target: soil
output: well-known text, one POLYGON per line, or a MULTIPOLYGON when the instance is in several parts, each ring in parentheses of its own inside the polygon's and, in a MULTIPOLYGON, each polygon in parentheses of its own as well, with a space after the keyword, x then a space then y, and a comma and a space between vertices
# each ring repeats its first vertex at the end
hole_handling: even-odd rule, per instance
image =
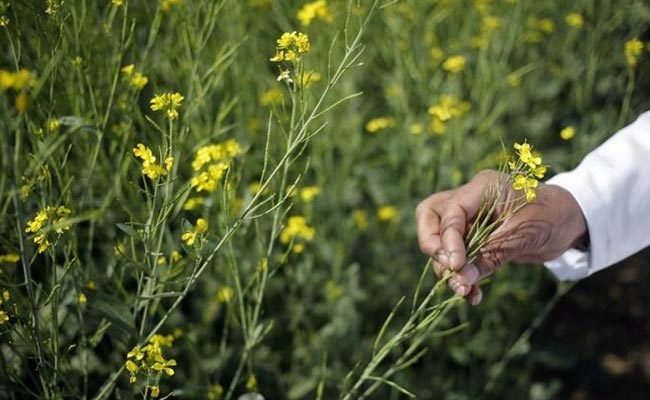
POLYGON ((535 376, 540 390, 531 389, 531 399, 568 399, 572 400, 601 399, 623 399, 627 400, 650 399, 650 249, 647 249, 622 263, 599 272, 581 281, 561 299, 547 319, 532 338, 532 346, 535 359, 535 376))

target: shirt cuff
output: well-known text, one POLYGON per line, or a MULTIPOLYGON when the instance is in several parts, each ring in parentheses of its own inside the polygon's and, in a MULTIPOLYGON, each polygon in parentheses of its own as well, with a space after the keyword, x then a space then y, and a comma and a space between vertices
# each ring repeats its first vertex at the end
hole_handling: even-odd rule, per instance
POLYGON ((589 252, 571 248, 568 250, 559 257, 544 263, 545 267, 560 281, 575 280, 579 280, 590 275, 589 266, 589 252))
MULTIPOLYGON (((561 173, 548 180, 547 184, 562 187, 572 195, 578 204, 585 218, 591 243, 601 242, 597 227, 604 217, 598 208, 599 201, 597 195, 581 174, 576 170, 569 172, 561 173)), ((586 277, 603 268, 602 264, 602 254, 595 254, 600 252, 595 250, 594 246, 589 246, 589 250, 570 249, 555 259, 545 262, 544 265, 560 280, 578 280, 586 277)))

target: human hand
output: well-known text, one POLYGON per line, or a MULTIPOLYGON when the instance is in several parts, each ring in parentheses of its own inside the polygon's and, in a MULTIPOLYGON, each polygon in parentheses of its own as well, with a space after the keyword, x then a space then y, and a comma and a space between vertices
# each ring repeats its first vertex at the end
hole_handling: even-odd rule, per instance
MULTIPOLYGON (((448 282, 449 287, 457 294, 464 297, 474 306, 482 301, 482 292, 477 284, 480 279, 492 273, 502 264, 509 261, 525 263, 541 263, 557 257, 570 248, 584 241, 587 234, 586 222, 579 206, 571 194, 559 186, 539 184, 536 200, 521 207, 501 224, 490 236, 488 241, 471 264, 467 264, 464 236, 478 211, 485 188, 501 180, 499 171, 485 170, 480 172, 468 183, 458 188, 433 194, 419 203, 416 209, 416 220, 418 240, 421 251, 432 258, 435 272, 440 277, 451 271, 457 272, 448 282)), ((516 197, 517 193, 512 187, 508 196, 516 197)), ((496 209, 494 217, 498 217, 503 210, 496 209)))

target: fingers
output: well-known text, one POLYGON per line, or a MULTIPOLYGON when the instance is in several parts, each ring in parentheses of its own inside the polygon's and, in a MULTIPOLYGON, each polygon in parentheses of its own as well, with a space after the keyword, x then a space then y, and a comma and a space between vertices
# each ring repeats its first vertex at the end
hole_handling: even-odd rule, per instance
POLYGON ((466 254, 466 250, 463 237, 465 233, 466 226, 469 219, 463 208, 457 205, 452 205, 446 209, 441 219, 441 238, 442 248, 445 250, 447 257, 446 263, 451 270, 458 270, 465 262, 466 254))
POLYGON ((491 274, 492 270, 477 263, 473 264, 469 264, 464 266, 458 271, 454 277, 450 278, 449 284, 450 288, 456 292, 459 295, 464 297, 469 295, 473 286, 477 284, 482 279, 491 274))
POLYGON ((471 305, 476 306, 480 304, 482 300, 483 296, 482 290, 477 286, 479 285, 473 285, 471 290, 468 296, 467 295, 467 299, 471 305))
POLYGON ((433 195, 423 201, 417 206, 415 214, 418 243, 421 251, 433 258, 436 258, 438 254, 442 249, 440 230, 440 218, 434 207, 436 203, 435 195, 433 195))

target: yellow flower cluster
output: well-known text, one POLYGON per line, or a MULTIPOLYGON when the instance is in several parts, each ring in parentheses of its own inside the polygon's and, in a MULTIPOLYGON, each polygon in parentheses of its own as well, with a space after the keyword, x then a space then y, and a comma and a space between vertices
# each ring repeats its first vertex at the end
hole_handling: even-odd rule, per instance
POLYGON ((569 125, 564 128, 560 131, 560 138, 566 141, 570 140, 575 136, 576 132, 576 130, 574 126, 569 125))
POLYGON ((380 207, 377 211, 377 217, 379 221, 384 222, 396 222, 399 218, 399 212, 396 207, 388 205, 380 207))
POLYGON ((165 166, 164 168, 156 163, 157 158, 153 154, 151 150, 140 142, 136 147, 132 149, 134 155, 142 160, 142 174, 153 180, 158 178, 160 176, 165 176, 171 169, 173 165, 174 159, 173 157, 167 157, 164 162, 165 166))
POLYGON ((395 122, 394 118, 390 117, 379 117, 370 120, 366 123, 365 127, 366 131, 371 133, 375 133, 381 130, 395 126, 395 122))
POLYGON ((636 66, 639 57, 643 51, 644 47, 643 42, 637 38, 633 38, 633 39, 626 41, 624 45, 624 52, 627 65, 631 68, 633 68, 636 66))
POLYGON ((447 58, 443 63, 442 68, 453 75, 458 74, 463 71, 465 67, 466 61, 465 57, 461 55, 454 55, 447 58))
POLYGON ((7 89, 22 90, 36 85, 36 79, 34 74, 28 70, 23 68, 16 72, 12 72, 5 70, 0 70, 0 89, 7 89))
POLYGON ((207 395, 207 399, 210 400, 220 400, 222 397, 224 393, 224 389, 222 385, 218 384, 213 384, 215 385, 210 385, 208 388, 207 395))
POLYGON ((208 224, 206 220, 202 218, 198 218, 193 231, 182 233, 181 240, 185 242, 189 246, 194 245, 197 236, 205 233, 208 229, 208 224))
POLYGON ((9 316, 8 312, 4 308, 9 305, 7 303, 10 299, 10 294, 8 290, 4 289, 0 292, 0 325, 2 325, 9 321, 9 316))
POLYGON ((549 18, 544 18, 530 17, 526 19, 526 23, 527 29, 523 37, 524 41, 527 43, 541 43, 544 39, 544 35, 550 34, 554 32, 556 27, 555 22, 549 18))
POLYGON ((34 233, 33 243, 38 244, 38 253, 42 253, 49 248, 52 244, 49 239, 48 234, 52 231, 59 235, 70 229, 70 225, 67 221, 67 216, 72 212, 64 206, 55 207, 51 206, 48 206, 41 210, 40 210, 32 220, 28 221, 25 231, 27 233, 34 233))
POLYGON ((279 105, 284 102, 284 95, 282 89, 275 87, 264 92, 260 96, 260 104, 263 106, 270 106, 279 105))
POLYGON ((225 286, 217 291, 217 292, 214 296, 214 300, 218 303, 229 303, 232 299, 234 297, 234 293, 233 289, 228 286, 225 286))
POLYGON ((20 260, 20 256, 18 254, 14 253, 8 253, 6 254, 0 255, 0 264, 6 263, 10 264, 14 264, 18 262, 20 260))
POLYGON ((313 20, 317 18, 326 22, 330 24, 333 20, 333 16, 326 1, 324 0, 320 0, 305 4, 297 13, 297 17, 303 26, 309 26, 313 20))
POLYGON ((522 190, 524 191, 527 202, 532 202, 537 197, 536 189, 538 185, 538 180, 543 178, 546 172, 546 166, 542 164, 542 159, 540 155, 533 153, 533 149, 531 145, 524 141, 524 143, 515 143, 514 147, 516 151, 517 158, 508 163, 510 170, 510 176, 512 177, 513 187, 516 190, 522 190))
MULTIPOLYGON (((289 244, 292 240, 301 239, 308 242, 313 240, 315 236, 315 229, 307 224, 305 216, 290 216, 285 227, 280 234, 280 242, 284 244, 289 244)), ((292 249, 296 253, 301 253, 304 249, 304 245, 301 243, 296 243, 292 249)))
POLYGON ((432 118, 430 124, 430 128, 433 133, 439 135, 443 135, 446 131, 446 123, 451 120, 459 118, 469 111, 471 107, 470 103, 465 101, 459 101, 456 97, 446 95, 441 97, 440 101, 428 108, 428 113, 432 118))
POLYGON ((299 192, 299 195, 301 199, 304 203, 309 203, 313 201, 320 193, 321 192, 321 188, 317 186, 308 186, 301 188, 299 192))
POLYGON ((125 80, 128 81, 129 85, 137 89, 142 89, 148 82, 148 78, 141 73, 135 70, 135 67, 132 63, 123 67, 121 71, 125 80))
POLYGON ((220 180, 227 170, 233 158, 242 153, 241 147, 237 141, 231 139, 222 143, 203 146, 196 151, 192 166, 195 173, 191 180, 191 186, 196 188, 197 192, 205 191, 212 192, 216 190, 220 180))
POLYGON ((161 4, 161 10, 164 11, 169 11, 172 7, 177 5, 181 3, 183 1, 181 0, 163 0, 161 4))
MULTIPOLYGON (((178 364, 174 359, 165 359, 163 352, 163 348, 169 348, 173 345, 174 335, 168 335, 164 336, 157 334, 150 339, 144 347, 136 346, 128 353, 126 358, 125 367, 130 376, 129 383, 136 383, 139 375, 144 375, 148 381, 155 381, 163 375, 173 376, 175 372, 173 368, 178 364)), ((151 397, 158 397, 160 388, 156 385, 151 387, 151 397)))
POLYGON ((182 95, 177 92, 172 93, 165 93, 154 96, 150 101, 150 107, 152 111, 165 111, 167 117, 171 120, 177 119, 179 114, 177 110, 180 106, 184 98, 182 95))
POLYGON ((567 15, 565 19, 566 23, 571 27, 578 29, 584 26, 584 19, 582 15, 574 12, 567 15))
POLYGON ((269 60, 275 62, 280 62, 285 61, 290 62, 294 62, 300 59, 299 55, 309 52, 310 48, 309 38, 306 34, 296 31, 283 33, 279 39, 277 39, 276 54, 269 60))
POLYGON ((64 0, 46 0, 46 6, 45 13, 51 16, 53 16, 57 14, 62 6, 63 6, 64 0))
POLYGON ((6 27, 8 26, 10 21, 8 17, 4 15, 0 15, 0 27, 6 27))

